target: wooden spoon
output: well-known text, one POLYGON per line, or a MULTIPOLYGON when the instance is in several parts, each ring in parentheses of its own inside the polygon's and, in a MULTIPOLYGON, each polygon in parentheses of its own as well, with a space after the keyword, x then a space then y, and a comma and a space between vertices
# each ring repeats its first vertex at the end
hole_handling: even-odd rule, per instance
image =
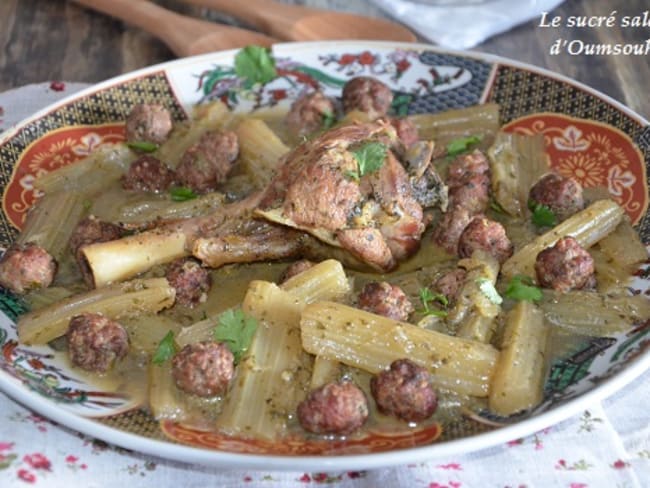
POLYGON ((278 40, 257 32, 196 19, 176 13, 144 0, 73 0, 80 4, 122 20, 143 29, 161 40, 177 55, 181 57, 228 49, 237 48, 252 44, 270 46, 278 40))
POLYGON ((412 42, 416 41, 416 37, 410 30, 398 23, 374 17, 369 17, 347 13, 330 11, 282 3, 271 0, 183 0, 189 3, 224 12, 247 22, 257 29, 283 40, 295 41, 345 39, 385 40, 412 42))

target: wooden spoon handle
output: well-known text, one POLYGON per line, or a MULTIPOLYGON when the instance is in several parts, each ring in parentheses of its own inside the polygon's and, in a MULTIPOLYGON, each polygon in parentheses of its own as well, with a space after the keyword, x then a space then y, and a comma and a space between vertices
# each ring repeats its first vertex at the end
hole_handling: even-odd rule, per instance
POLYGON ((80 4, 122 20, 143 29, 161 40, 178 56, 185 56, 240 47, 250 44, 258 44, 268 46, 278 40, 249 30, 214 23, 185 16, 171 11, 145 0, 73 0, 80 4))
POLYGON ((228 14, 246 22, 251 26, 275 36, 287 39, 282 34, 291 28, 294 22, 301 17, 320 10, 302 6, 282 3, 274 0, 249 0, 243 1, 221 0, 182 0, 188 3, 208 8, 228 14))

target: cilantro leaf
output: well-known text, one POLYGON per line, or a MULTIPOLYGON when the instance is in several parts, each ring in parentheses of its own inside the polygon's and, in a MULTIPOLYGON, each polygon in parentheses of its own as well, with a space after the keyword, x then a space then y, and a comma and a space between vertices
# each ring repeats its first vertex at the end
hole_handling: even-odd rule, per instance
POLYGON ((218 317, 218 324, 214 331, 214 338, 218 341, 226 343, 233 354, 237 364, 248 349, 251 343, 258 326, 256 318, 246 316, 241 310, 228 309, 218 317))
POLYGON ((467 137, 456 139, 449 142, 447 146, 447 155, 452 157, 463 153, 469 150, 471 146, 478 143, 482 140, 482 136, 478 135, 473 135, 467 137))
POLYGON ((351 177, 358 181, 363 176, 374 172, 381 168, 386 157, 387 151, 387 147, 382 143, 374 141, 369 141, 352 150, 351 151, 357 163, 357 172, 349 171, 345 174, 351 177))
POLYGON ((430 304, 433 302, 438 302, 445 309, 448 305, 448 300, 445 295, 437 293, 434 294, 429 288, 425 287, 419 290, 419 297, 423 307, 419 312, 426 316, 431 315, 439 317, 446 317, 448 313, 446 310, 431 308, 430 304))
POLYGON ((165 362, 171 358, 175 354, 176 350, 176 345, 174 339, 174 333, 170 330, 164 337, 159 344, 152 358, 152 362, 155 364, 161 364, 165 362))
POLYGON ((533 224, 537 227, 552 227, 557 225, 557 218, 555 214, 548 206, 538 203, 533 200, 528 200, 528 207, 532 213, 532 220, 533 224))
POLYGON ((524 275, 516 275, 510 280, 504 293, 504 296, 519 301, 540 301, 543 297, 542 290, 534 285, 531 277, 524 275))
POLYGON ((245 47, 239 51, 235 57, 234 66, 237 76, 244 79, 245 88, 250 88, 257 83, 265 84, 277 77, 277 73, 275 65, 275 61, 271 54, 270 48, 253 45, 245 47))
POLYGON ((153 152, 159 148, 158 144, 146 141, 134 141, 130 142, 125 143, 129 148, 139 152, 149 153, 153 152))
POLYGON ((492 303, 496 305, 500 305, 503 301, 502 297, 499 294, 491 280, 487 278, 477 278, 476 282, 478 285, 480 290, 492 303))
POLYGON ((173 201, 180 202, 194 199, 198 196, 191 188, 185 187, 175 187, 170 190, 170 194, 173 201))

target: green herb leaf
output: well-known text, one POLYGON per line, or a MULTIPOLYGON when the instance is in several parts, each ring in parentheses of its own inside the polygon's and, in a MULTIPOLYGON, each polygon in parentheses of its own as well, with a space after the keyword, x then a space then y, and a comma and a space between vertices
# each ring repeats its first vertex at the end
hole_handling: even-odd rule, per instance
POLYGON ((419 295, 423 308, 420 313, 426 316, 431 315, 439 317, 446 317, 448 313, 444 310, 432 308, 430 304, 437 302, 445 308, 448 306, 448 300, 445 295, 437 293, 434 294, 429 288, 425 287, 419 290, 419 295))
POLYGON ((541 289, 533 284, 533 280, 529 276, 523 275, 515 275, 510 281, 504 293, 504 296, 519 301, 540 301, 543 297, 541 289))
POLYGON ((248 349, 251 343, 258 326, 256 319, 247 316, 240 310, 229 309, 222 313, 218 319, 218 324, 214 331, 214 336, 217 341, 226 343, 233 354, 237 364, 248 349))
POLYGON ((447 155, 452 157, 463 153, 469 150, 471 146, 478 143, 482 140, 482 136, 478 135, 473 135, 467 137, 456 139, 448 143, 447 148, 447 155))
POLYGON ((126 142, 127 146, 132 149, 139 152, 149 153, 153 152, 158 149, 159 145, 151 142, 145 141, 134 141, 132 142, 126 142))
POLYGON ((175 187, 170 190, 170 194, 173 201, 179 202, 191 200, 197 198, 198 195, 190 188, 184 187, 175 187))
POLYGON ((336 122, 336 116, 331 112, 324 112, 322 115, 322 124, 324 129, 326 130, 331 128, 336 122))
POLYGON ((507 213, 500 203, 493 199, 490 199, 490 201, 489 205, 492 210, 500 214, 506 215, 507 213))
POLYGON ((500 305, 503 301, 502 297, 499 294, 491 280, 487 278, 477 278, 476 281, 481 291, 493 304, 500 305))
POLYGON ((370 141, 363 144, 351 151, 358 164, 357 180, 365 175, 376 171, 382 167, 387 153, 387 147, 382 143, 374 141, 370 141))
POLYGON ((536 202, 532 200, 528 200, 528 207, 532 213, 532 221, 535 226, 540 227, 552 227, 557 225, 557 218, 554 212, 547 206, 536 202))
POLYGON ((265 84, 277 77, 277 72, 275 66, 275 61, 271 54, 270 48, 251 45, 240 50, 235 57, 235 71, 238 77, 246 79, 244 83, 246 88, 250 88, 257 83, 265 84))
POLYGON ((176 350, 176 346, 174 338, 174 333, 170 330, 164 337, 159 344, 152 358, 152 362, 156 364, 161 364, 165 362, 171 358, 175 354, 176 350))

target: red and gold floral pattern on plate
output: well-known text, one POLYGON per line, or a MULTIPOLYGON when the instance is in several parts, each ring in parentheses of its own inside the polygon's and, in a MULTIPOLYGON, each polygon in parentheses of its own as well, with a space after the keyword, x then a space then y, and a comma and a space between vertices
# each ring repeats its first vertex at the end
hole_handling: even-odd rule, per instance
POLYGON ((598 122, 555 113, 537 113, 516 119, 504 126, 505 131, 529 135, 534 134, 543 134, 551 168, 562 175, 575 177, 584 187, 606 187, 614 200, 623 207, 633 222, 637 223, 647 210, 648 204, 648 190, 644 160, 643 156, 630 137, 614 127, 598 122))
POLYGON ((170 438, 180 443, 198 447, 217 449, 221 451, 252 454, 289 455, 329 455, 360 454, 389 451, 427 445, 432 443, 440 437, 442 430, 441 425, 435 422, 424 427, 405 432, 370 430, 361 437, 351 437, 340 441, 324 440, 309 440, 297 436, 284 439, 280 442, 270 441, 259 439, 246 439, 223 435, 213 431, 203 431, 195 429, 170 421, 164 421, 160 423, 162 431, 170 438))
POLYGON ((83 125, 68 127, 53 131, 37 140, 26 149, 16 163, 10 180, 6 187, 2 203, 3 209, 9 220, 16 228, 21 229, 24 223, 27 212, 39 195, 33 184, 36 178, 61 167, 68 165, 86 157, 95 149, 103 144, 119 142, 125 139, 123 122, 101 125, 83 125))

